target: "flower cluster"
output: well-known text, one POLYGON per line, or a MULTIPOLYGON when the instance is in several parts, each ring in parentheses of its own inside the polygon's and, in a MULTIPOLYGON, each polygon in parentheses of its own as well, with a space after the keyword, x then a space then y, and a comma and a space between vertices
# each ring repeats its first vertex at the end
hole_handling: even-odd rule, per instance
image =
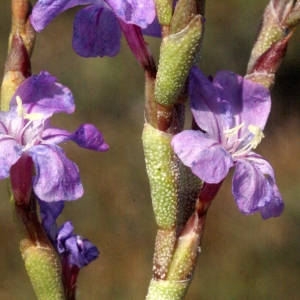
POLYGON ((65 222, 63 225, 58 228, 56 221, 57 218, 61 213, 64 207, 64 201, 60 201, 53 203, 45 202, 39 200, 40 210, 41 214, 42 224, 50 240, 57 252, 64 260, 67 259, 69 265, 76 265, 79 269, 87 265, 98 257, 99 253, 98 249, 87 239, 83 239, 81 236, 73 234, 74 227, 70 221, 65 222))
POLYGON ((241 212, 245 214, 251 214, 259 211, 264 219, 281 214, 284 208, 281 196, 276 184, 273 170, 269 163, 260 156, 252 151, 260 142, 263 136, 262 131, 266 123, 270 110, 271 102, 269 90, 261 85, 250 81, 229 71, 220 71, 212 81, 205 77, 198 68, 194 67, 191 72, 190 79, 190 96, 193 116, 200 130, 187 130, 180 133, 173 138, 172 143, 175 152, 183 163, 191 168, 192 172, 205 182, 213 184, 221 182, 226 176, 232 166, 236 167, 233 177, 233 184, 232 191, 236 202, 241 212))
MULTIPOLYGON (((41 32, 57 15, 70 8, 79 5, 89 5, 78 12, 75 17, 73 31, 73 47, 77 54, 84 57, 108 56, 112 57, 119 53, 120 48, 121 30, 119 22, 136 25, 143 29, 153 22, 155 15, 155 6, 153 0, 123 0, 125 1, 115 0, 39 0, 33 9, 31 17, 31 22, 36 31, 41 32)), ((154 28, 148 30, 147 33, 157 35, 156 31, 160 29, 155 22, 154 28)))
POLYGON ((70 222, 65 223, 59 230, 55 222, 64 207, 64 201, 77 199, 82 196, 83 190, 77 165, 65 157, 64 151, 56 144, 70 140, 74 141, 81 147, 101 152, 108 150, 108 146, 104 141, 103 137, 96 127, 90 124, 83 124, 73 133, 51 126, 49 118, 55 113, 63 112, 72 113, 75 108, 73 96, 69 89, 56 82, 56 78, 43 70, 38 76, 32 76, 23 82, 17 90, 10 103, 10 110, 6 112, 0 111, 0 179, 4 179, 11 175, 13 193, 18 196, 23 188, 23 184, 14 185, 15 177, 25 176, 20 173, 20 169, 15 167, 21 159, 30 157, 35 164, 35 174, 27 173, 28 178, 21 178, 27 182, 29 187, 33 186, 33 190, 39 202, 40 206, 42 223, 52 243, 58 252, 67 255, 69 262, 80 268, 97 258, 99 253, 96 247, 87 240, 73 234, 73 228, 70 222))
POLYGON ((79 171, 76 164, 66 158, 64 151, 57 144, 65 141, 72 140, 82 147, 98 151, 104 151, 108 150, 108 146, 104 141, 102 134, 93 125, 87 124, 82 125, 73 133, 57 128, 51 126, 49 119, 53 114, 61 112, 72 113, 75 108, 74 102, 72 94, 68 88, 56 83, 56 78, 44 71, 37 76, 32 76, 22 83, 11 100, 11 109, 7 112, 0 111, 0 180, 9 177, 10 168, 23 156, 29 155, 32 159, 35 165, 35 170, 36 174, 33 177, 33 189, 38 198, 44 201, 50 202, 64 200, 75 200, 82 196, 83 190, 79 175, 79 171))

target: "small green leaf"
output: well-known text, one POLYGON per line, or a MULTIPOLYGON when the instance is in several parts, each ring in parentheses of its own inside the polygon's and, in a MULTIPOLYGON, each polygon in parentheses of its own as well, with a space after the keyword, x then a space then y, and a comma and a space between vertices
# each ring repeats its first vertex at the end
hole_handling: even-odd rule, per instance
POLYGON ((173 105, 181 92, 195 58, 198 48, 201 36, 202 27, 201 16, 197 15, 192 20, 186 28, 179 32, 168 36, 163 39, 161 47, 161 53, 156 81, 155 92, 156 101, 162 105, 167 106, 173 105))
POLYGON ((38 300, 64 300, 63 288, 62 285, 56 256, 53 250, 49 247, 36 246, 32 245, 28 247, 24 246, 24 241, 22 246, 21 242, 21 249, 26 247, 26 250, 22 251, 22 255, 25 262, 25 266, 38 300))
POLYGON ((155 0, 156 10, 159 23, 163 26, 168 26, 170 23, 172 17, 173 9, 173 1, 171 0, 155 0))
POLYGON ((162 132, 154 128, 150 124, 145 124, 142 138, 143 142, 147 172, 148 174, 150 185, 152 201, 155 217, 158 226, 162 229, 168 229, 170 230, 176 226, 178 205, 178 180, 179 176, 178 159, 173 150, 170 144, 172 137, 172 135, 162 132))

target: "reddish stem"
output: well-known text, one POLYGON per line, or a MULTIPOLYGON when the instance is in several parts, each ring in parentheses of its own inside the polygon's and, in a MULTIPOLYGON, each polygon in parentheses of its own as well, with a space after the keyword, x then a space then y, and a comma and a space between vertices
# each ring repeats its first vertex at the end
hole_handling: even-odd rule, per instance
POLYGON ((125 37, 132 52, 135 56, 138 61, 145 71, 151 73, 152 77, 156 78, 156 71, 157 73, 156 67, 153 56, 149 50, 147 45, 143 37, 141 30, 141 28, 133 24, 128 24, 123 21, 119 18, 119 23, 121 27, 125 37))
POLYGON ((204 182, 203 186, 200 192, 197 203, 196 204, 196 211, 198 215, 199 219, 200 218, 205 215, 206 215, 208 209, 213 199, 214 199, 218 192, 221 186, 223 181, 220 182, 216 184, 211 184, 204 182))
POLYGON ((69 263, 69 256, 70 255, 66 254, 61 256, 60 255, 62 267, 62 282, 64 287, 64 291, 66 300, 75 300, 76 298, 77 277, 78 277, 80 269, 78 266, 69 263))
POLYGON ((17 162, 11 167, 10 171, 10 175, 12 190, 16 203, 17 204, 23 207, 27 207, 29 204, 32 191, 33 162, 32 159, 28 154, 23 154, 17 162))

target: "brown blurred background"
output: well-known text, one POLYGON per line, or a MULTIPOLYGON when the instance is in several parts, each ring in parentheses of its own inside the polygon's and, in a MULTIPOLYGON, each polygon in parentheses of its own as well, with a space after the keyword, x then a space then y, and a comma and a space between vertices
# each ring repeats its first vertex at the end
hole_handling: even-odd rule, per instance
MULTIPOLYGON (((60 114, 53 119, 54 125, 73 131, 82 123, 93 123, 101 130, 111 149, 105 153, 96 153, 77 147, 71 143, 63 145, 69 158, 78 164, 85 191, 83 198, 68 204, 58 222, 72 220, 76 233, 88 238, 97 245, 101 252, 99 258, 79 273, 78 300, 113 299, 144 299, 151 276, 152 256, 156 227, 152 211, 141 142, 143 123, 143 73, 123 39, 121 53, 115 58, 105 58, 85 59, 77 56, 71 47, 72 23, 77 8, 62 14, 38 36, 32 60, 33 74, 45 69, 73 91, 77 107, 73 115, 60 114)), ((265 131, 265 138, 257 151, 270 161, 277 175, 277 182, 285 202, 285 210, 281 217, 263 221, 259 215, 244 216, 238 211, 231 194, 231 174, 226 180, 209 212, 202 247, 194 279, 186 298, 187 300, 282 299, 299 299, 300 291, 300 122, 300 37, 298 28, 292 38, 286 58, 278 74, 276 85, 272 91, 273 101, 272 112, 265 131)), ((234 1, 216 0, 206 2, 206 28, 201 66, 205 73, 214 75, 218 70, 227 69, 244 75, 259 20, 267 1, 234 1)), ((7 196, 5 181, 1 181, 0 224, 0 300, 26 300, 35 298, 20 255, 18 238, 7 196)), ((1 0, 0 5, 0 65, 4 66, 10 23, 10 0, 1 0)), ((159 41, 148 37, 149 46, 157 58, 159 41)))

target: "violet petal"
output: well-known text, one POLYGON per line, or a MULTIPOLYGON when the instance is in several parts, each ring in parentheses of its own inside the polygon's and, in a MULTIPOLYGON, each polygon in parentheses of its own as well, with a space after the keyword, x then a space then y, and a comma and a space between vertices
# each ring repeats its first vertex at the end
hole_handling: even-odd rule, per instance
POLYGON ((90 4, 96 1, 91 0, 87 1, 81 0, 39 0, 33 8, 32 13, 30 19, 31 23, 36 31, 40 32, 57 16, 61 13, 69 8, 79 5, 90 4))
POLYGON ((215 140, 208 138, 205 134, 200 131, 186 130, 174 136, 171 143, 175 153, 176 153, 181 161, 187 166, 191 168, 192 172, 205 182, 210 183, 218 183, 223 180, 228 173, 229 170, 233 165, 232 159, 229 153, 219 144, 215 140))
POLYGON ((59 253, 70 252, 70 263, 76 265, 81 268, 87 265, 98 257, 99 253, 97 247, 92 244, 89 240, 81 238, 80 236, 73 234, 74 228, 69 220, 63 224, 60 228, 57 237, 57 248, 59 253))
POLYGON ((121 18, 124 21, 129 24, 134 24, 142 28, 146 28, 150 24, 152 23, 156 15, 154 1, 152 0, 121 0, 123 1, 117 0, 105 0, 110 6, 113 10, 117 17, 121 18))
POLYGON ((71 253, 70 263, 76 265, 80 268, 81 268, 88 265, 88 264, 94 260, 99 256, 99 252, 96 246, 95 246, 87 239, 83 239, 79 236, 77 235, 72 238, 67 239, 65 245, 66 247, 71 253))
POLYGON ((229 128, 232 124, 233 118, 231 112, 229 103, 222 96, 222 89, 212 84, 200 70, 199 68, 193 66, 190 76, 190 93, 192 112, 196 122, 200 128, 209 134, 210 138, 214 138, 216 141, 221 142, 223 135, 224 130, 229 128))
POLYGON ((11 101, 11 106, 16 105, 16 97, 19 96, 25 109, 27 113, 42 113, 45 118, 51 117, 53 113, 65 112, 69 114, 74 112, 75 108, 73 96, 70 90, 66 87, 58 83, 56 78, 52 76, 46 71, 42 71, 39 75, 34 75, 25 80, 20 86, 15 93, 11 101))
POLYGON ((59 228, 57 236, 57 247, 58 253, 62 253, 66 250, 65 247, 65 241, 69 238, 73 236, 73 232, 74 228, 71 222, 69 221, 67 221, 59 228))
POLYGON ((150 24, 144 29, 142 29, 142 33, 145 35, 147 35, 153 37, 161 38, 162 36, 162 30, 161 26, 158 21, 157 17, 155 17, 154 21, 150 24))
POLYGON ((256 164, 245 159, 239 159, 237 163, 233 178, 233 184, 232 191, 236 202, 240 211, 245 214, 250 214, 254 213, 258 211, 270 203, 273 197, 273 192, 272 188, 267 180, 256 164))
POLYGON ((17 109, 17 107, 12 107, 9 111, 5 112, 4 111, 0 111, 0 133, 6 135, 11 135, 12 137, 12 133, 15 133, 15 138, 22 129, 24 125, 22 121, 18 116, 17 109))
POLYGON ((33 159, 36 169, 36 174, 33 179, 33 187, 36 194, 41 200, 49 202, 65 200, 74 200, 80 198, 83 193, 83 188, 80 180, 78 166, 74 163, 66 158, 64 151, 60 147, 53 145, 42 145, 44 144, 31 147, 28 152, 33 159))
POLYGON ((260 208, 260 212, 262 217, 264 220, 269 218, 272 217, 276 217, 281 215, 284 209, 284 205, 282 197, 280 193, 276 184, 274 184, 272 185, 273 193, 273 197, 269 204, 268 204, 264 207, 260 208))
POLYGON ((75 132, 70 135, 69 139, 75 142, 81 147, 86 148, 88 149, 103 152, 101 151, 106 151, 110 148, 109 147, 104 141, 104 139, 101 133, 94 125, 88 124, 82 124, 75 132))
POLYGON ((95 57, 99 56, 102 57, 106 55, 112 57, 118 54, 120 48, 121 30, 116 17, 110 8, 106 7, 106 5, 101 3, 96 5, 92 5, 81 10, 77 13, 74 21, 73 36, 72 42, 75 52, 82 57, 95 57))
POLYGON ((39 199, 38 198, 39 202, 41 219, 42 219, 42 224, 48 236, 51 240, 51 242, 55 245, 56 241, 56 237, 58 230, 56 223, 56 220, 63 210, 65 201, 50 202, 46 202, 39 199))
POLYGON ((261 214, 263 219, 266 219, 272 217, 277 217, 282 213, 284 209, 284 205, 282 197, 276 184, 275 176, 274 171, 271 165, 264 158, 259 155, 252 152, 247 156, 247 160, 256 166, 265 176, 267 183, 272 191, 273 197, 269 203, 265 203, 261 200, 258 205, 260 208, 259 210, 261 214))
POLYGON ((218 85, 223 88, 223 96, 230 104, 231 110, 234 115, 240 115, 241 120, 245 123, 245 127, 247 130, 248 125, 252 124, 258 126, 262 129, 264 129, 270 110, 271 104, 270 91, 265 87, 260 84, 245 79, 241 76, 229 71, 219 71, 216 75, 213 81, 213 85, 218 85))
POLYGON ((15 139, 8 135, 0 134, 0 145, 1 143, 0 152, 0 179, 3 179, 8 177, 11 166, 17 162, 17 160, 21 157, 22 153, 22 148, 21 146, 15 139))
POLYGON ((49 126, 48 128, 44 129, 42 136, 43 144, 58 144, 69 140, 70 134, 69 132, 63 129, 58 128, 49 126))

